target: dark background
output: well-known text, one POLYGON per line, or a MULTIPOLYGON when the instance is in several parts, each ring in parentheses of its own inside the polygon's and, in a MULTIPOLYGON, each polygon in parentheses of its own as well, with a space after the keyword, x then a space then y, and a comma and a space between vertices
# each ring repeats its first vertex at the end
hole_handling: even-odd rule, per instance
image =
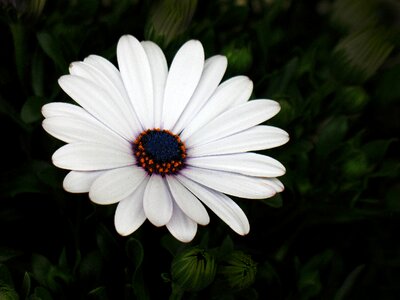
POLYGON ((243 289, 235 289, 224 281, 221 272, 209 286, 197 292, 187 291, 182 299, 400 299, 400 187, 399 183, 400 3, 395 0, 339 0, 301 1, 279 0, 157 1, 113 0, 63 1, 10 1, 0 0, 0 126, 1 130, 0 217, 0 299, 167 299, 175 283, 171 281, 170 270, 172 258, 183 249, 199 246, 214 254, 219 268, 223 265, 223 254, 239 250, 248 255, 257 263, 256 280, 243 289), (213 214, 209 226, 200 228, 195 240, 188 244, 176 242, 164 228, 155 228, 147 222, 130 237, 119 237, 113 226, 114 206, 103 207, 92 204, 86 195, 68 194, 62 190, 62 180, 66 172, 51 165, 51 155, 62 144, 45 133, 41 126, 40 106, 51 101, 70 101, 57 84, 57 78, 68 72, 68 64, 92 54, 102 55, 116 64, 115 47, 120 36, 126 33, 158 42, 169 60, 186 40, 194 38, 202 41, 207 57, 221 53, 228 57, 229 65, 225 78, 241 74, 249 76, 254 82, 253 98, 270 98, 280 102, 283 111, 269 123, 289 131, 291 139, 285 146, 263 152, 280 160, 288 170, 282 180, 287 188, 280 196, 260 201, 236 199, 245 211, 251 224, 250 234, 245 237, 238 236, 213 214))

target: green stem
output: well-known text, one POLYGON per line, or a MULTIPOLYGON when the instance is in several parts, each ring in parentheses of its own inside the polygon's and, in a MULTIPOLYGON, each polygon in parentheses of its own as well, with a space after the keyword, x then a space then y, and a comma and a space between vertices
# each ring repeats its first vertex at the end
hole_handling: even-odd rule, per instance
POLYGON ((173 283, 172 282, 171 288, 172 286, 172 290, 171 294, 169 298, 169 300, 181 300, 184 294, 184 290, 179 286, 173 283))
POLYGON ((26 53, 27 52, 26 29, 24 25, 19 22, 10 24, 10 29, 12 34, 14 46, 15 60, 18 77, 22 86, 25 87, 26 78, 26 73, 28 62, 26 53))

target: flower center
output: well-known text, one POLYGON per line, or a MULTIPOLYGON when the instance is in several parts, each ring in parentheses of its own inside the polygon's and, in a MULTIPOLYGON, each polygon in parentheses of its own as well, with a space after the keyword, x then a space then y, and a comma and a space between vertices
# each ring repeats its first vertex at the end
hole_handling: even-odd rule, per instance
POLYGON ((171 174, 175 174, 184 167, 184 163, 186 156, 186 149, 183 143, 178 136, 167 130, 163 130, 157 128, 153 129, 149 129, 142 132, 136 139, 133 144, 133 151, 137 160, 137 164, 147 171, 148 174, 159 174, 163 176, 171 174))

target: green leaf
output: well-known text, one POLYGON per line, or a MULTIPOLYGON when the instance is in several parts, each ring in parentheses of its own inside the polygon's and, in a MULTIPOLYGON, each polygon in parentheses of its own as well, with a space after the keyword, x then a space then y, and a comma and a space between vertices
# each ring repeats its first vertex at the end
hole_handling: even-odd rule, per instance
POLYGON ((14 197, 17 195, 24 193, 31 193, 48 192, 48 187, 45 185, 49 185, 56 188, 59 188, 61 179, 59 174, 54 167, 50 165, 50 163, 42 161, 30 161, 32 162, 26 163, 22 166, 17 167, 1 174, 0 175, 0 195, 14 197))
POLYGON ((50 293, 46 288, 42 287, 36 287, 33 294, 30 298, 29 300, 53 300, 53 299, 50 293))
POLYGON ((165 235, 161 238, 161 244, 165 250, 166 249, 171 255, 174 255, 182 248, 183 244, 169 234, 165 235))
POLYGON ((19 125, 22 129, 27 130, 30 128, 26 123, 21 120, 20 115, 14 108, 14 107, 9 104, 9 102, 2 98, 0 94, 0 114, 4 115, 8 117, 14 122, 19 125))
POLYGON ((259 295, 256 289, 252 288, 248 288, 241 291, 240 291, 238 295, 240 295, 240 299, 247 300, 255 300, 259 299, 259 295))
POLYGON ((90 291, 88 294, 89 299, 104 300, 108 300, 109 298, 107 295, 106 289, 104 286, 100 286, 90 291))
POLYGON ((222 51, 225 56, 227 57, 230 70, 238 73, 242 73, 247 71, 251 65, 253 61, 252 60, 252 55, 251 50, 248 45, 247 41, 245 45, 234 45, 234 44, 226 46, 222 51))
POLYGON ((340 109, 340 110, 350 114, 360 112, 370 100, 367 92, 360 86, 347 86, 342 88, 337 91, 336 96, 334 102, 340 109))
POLYGON ((60 176, 62 176, 53 165, 48 162, 40 161, 35 161, 34 164, 36 173, 39 180, 48 186, 53 188, 58 189, 61 187, 62 177, 60 176))
POLYGON ((89 18, 95 15, 96 11, 98 10, 99 4, 99 0, 85 0, 87 1, 80 2, 75 4, 74 11, 74 13, 76 13, 80 14, 79 17, 86 18, 88 19, 89 18))
POLYGON ((21 85, 25 84, 26 72, 28 64, 28 51, 26 51, 28 47, 27 30, 26 26, 20 22, 14 22, 10 24, 11 33, 13 37, 14 49, 15 64, 16 66, 17 72, 21 85))
POLYGON ((24 104, 21 110, 21 119, 27 124, 36 122, 43 118, 41 112, 41 108, 45 103, 45 98, 33 96, 28 98, 28 99, 24 104))
POLYGON ((63 248, 60 255, 58 262, 58 266, 62 267, 60 268, 64 268, 67 269, 68 268, 68 264, 66 252, 66 248, 64 246, 63 248))
POLYGON ((5 247, 0 247, 0 263, 5 262, 15 257, 17 257, 23 254, 21 251, 15 250, 11 248, 5 247))
POLYGON ((47 286, 48 284, 48 276, 52 273, 53 267, 53 266, 49 260, 45 257, 41 255, 35 254, 33 254, 32 259, 32 270, 34 278, 42 285, 47 286))
POLYGON ((37 254, 32 254, 32 273, 34 278, 42 285, 48 288, 53 291, 57 291, 61 289, 61 284, 63 283, 68 284, 71 279, 71 274, 66 270, 61 269, 57 266, 55 266, 44 256, 37 254))
POLYGON ((347 177, 350 181, 358 178, 363 177, 368 173, 370 169, 370 165, 367 160, 367 158, 364 152, 355 150, 353 151, 349 151, 348 153, 348 157, 344 163, 342 165, 342 172, 343 176, 347 177))
POLYGON ((142 245, 140 241, 132 237, 130 238, 129 238, 126 244, 126 252, 128 257, 131 261, 133 263, 134 273, 139 269, 143 261, 144 255, 144 251, 142 245))
POLYGON ((334 300, 343 300, 348 299, 347 297, 349 294, 351 289, 354 285, 356 281, 356 280, 364 269, 366 265, 359 265, 347 276, 343 283, 338 290, 334 298, 334 300))
POLYGON ((228 235, 227 235, 222 242, 220 248, 219 246, 218 251, 216 257, 219 259, 221 259, 225 257, 234 250, 234 244, 230 236, 228 235))
POLYGON ((32 88, 35 96, 42 97, 44 96, 45 75, 44 64, 43 56, 41 52, 36 50, 32 59, 31 80, 32 88))
POLYGON ((381 161, 384 157, 386 153, 389 146, 395 141, 397 141, 397 139, 388 139, 386 140, 376 140, 369 142, 362 147, 363 152, 364 151, 367 156, 369 161, 373 163, 377 163, 381 161))
POLYGON ((294 57, 287 63, 281 71, 273 76, 271 82, 270 82, 267 94, 272 96, 275 98, 282 96, 287 91, 288 87, 292 81, 296 76, 296 71, 297 73, 299 63, 299 59, 296 57, 294 57))
POLYGON ((62 54, 63 53, 62 48, 58 40, 55 39, 50 33, 44 32, 37 32, 37 37, 39 44, 44 52, 50 57, 55 64, 60 70, 64 70, 67 69, 67 63, 62 54))
POLYGON ((259 265, 258 266, 257 272, 257 276, 265 282, 269 284, 280 282, 279 276, 277 272, 271 264, 267 261, 265 261, 265 262, 259 265))
POLYGON ((400 211, 400 186, 394 186, 387 191, 386 196, 386 204, 387 208, 393 211, 400 211))
POLYGON ((314 271, 303 272, 298 283, 298 287, 301 295, 301 299, 310 299, 316 296, 321 292, 322 288, 321 280, 320 278, 320 274, 318 270, 312 270, 314 271))
POLYGON ((346 118, 342 116, 338 116, 340 117, 335 117, 327 121, 322 126, 319 130, 316 143, 316 151, 317 155, 320 159, 324 159, 331 153, 339 147, 341 142, 345 136, 347 132, 348 128, 348 123, 346 118))
POLYGON ((83 257, 79 265, 78 273, 81 280, 87 282, 87 281, 96 280, 94 281, 100 280, 101 273, 103 268, 103 260, 99 250, 95 250, 90 252, 83 256, 83 257))
POLYGON ((144 252, 143 247, 140 241, 132 237, 130 237, 127 242, 125 248, 127 256, 133 264, 133 269, 131 283, 131 287, 136 299, 145 300, 149 299, 149 293, 144 282, 143 275, 140 268, 142 264, 144 257, 144 252))
POLYGON ((301 299, 311 299, 316 296, 319 295, 322 290, 321 275, 322 270, 331 262, 335 252, 329 249, 316 255, 310 259, 307 263, 302 266, 299 271, 299 275, 298 286, 301 297, 301 299))
POLYGON ((23 299, 27 299, 28 295, 29 296, 31 288, 31 281, 30 276, 28 272, 25 272, 21 287, 21 291, 22 297, 23 299))
POLYGON ((378 80, 378 84, 375 90, 375 97, 383 105, 393 105, 400 97, 400 84, 398 84, 400 76, 400 64, 396 64, 398 65, 393 65, 393 67, 389 69, 382 70, 383 74, 379 76, 378 80))
POLYGON ((4 264, 0 264, 0 288, 1 286, 6 287, 8 287, 12 288, 14 286, 12 278, 10 272, 7 267, 4 264))
POLYGON ((114 237, 110 232, 104 225, 100 224, 98 225, 96 232, 96 239, 98 248, 101 254, 106 261, 112 261, 114 257, 118 256, 118 244, 114 237))
POLYGON ((375 177, 375 178, 379 177, 396 178, 400 172, 400 162, 392 159, 389 159, 384 161, 379 169, 369 176, 371 177, 375 177))

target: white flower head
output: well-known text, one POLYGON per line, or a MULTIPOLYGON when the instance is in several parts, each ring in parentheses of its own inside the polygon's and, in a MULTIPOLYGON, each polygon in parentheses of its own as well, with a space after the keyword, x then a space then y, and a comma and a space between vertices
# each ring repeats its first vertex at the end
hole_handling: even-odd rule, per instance
POLYGON ((249 100, 253 86, 251 80, 244 76, 237 76, 220 83, 227 67, 227 60, 224 56, 216 55, 205 60, 203 47, 199 41, 191 40, 185 43, 176 54, 169 69, 163 52, 155 43, 148 41, 139 42, 134 36, 126 35, 120 38, 117 48, 119 70, 107 60, 92 54, 81 62, 73 62, 70 67, 70 75, 62 76, 59 80, 60 87, 80 106, 64 103, 50 103, 42 107, 44 117, 43 126, 48 133, 67 143, 55 152, 52 158, 56 167, 71 170, 63 181, 64 190, 74 193, 88 193, 92 202, 103 205, 118 203, 115 214, 115 228, 120 235, 129 235, 139 228, 147 218, 155 226, 166 226, 173 236, 183 242, 190 242, 196 234, 197 224, 206 225, 210 219, 204 204, 241 236, 247 234, 250 227, 247 217, 241 209, 228 195, 251 199, 261 199, 270 197, 283 190, 283 185, 277 178, 285 173, 285 168, 281 163, 271 157, 249 152, 280 146, 288 141, 288 133, 278 128, 260 124, 277 114, 280 109, 278 102, 263 99, 249 100))

